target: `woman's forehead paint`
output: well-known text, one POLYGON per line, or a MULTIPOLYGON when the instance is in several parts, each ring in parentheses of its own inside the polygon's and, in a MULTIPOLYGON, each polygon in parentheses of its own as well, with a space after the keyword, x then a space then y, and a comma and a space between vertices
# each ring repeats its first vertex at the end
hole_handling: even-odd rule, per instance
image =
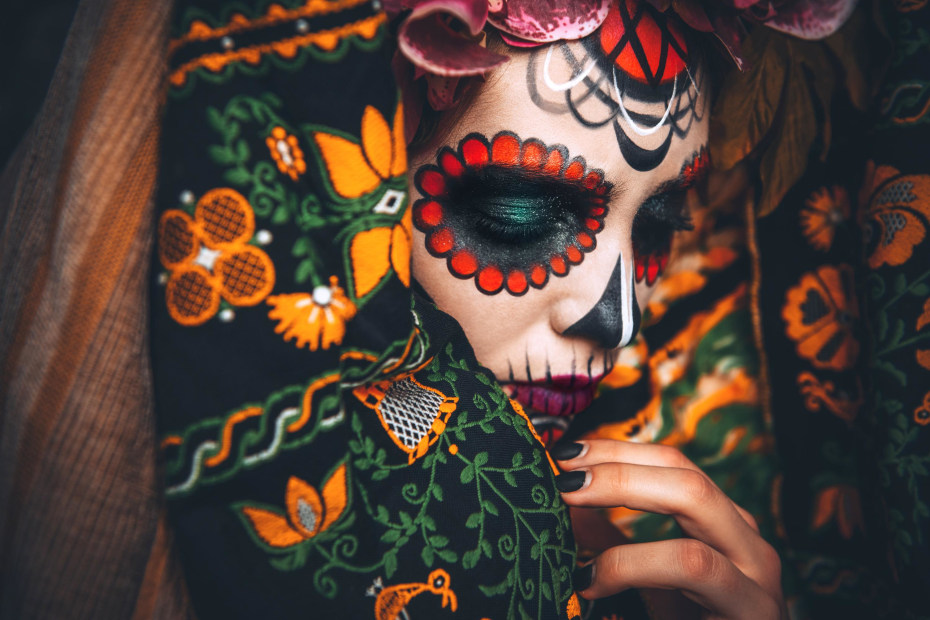
POLYGON ((564 276, 596 247, 596 236, 603 228, 612 186, 605 181, 603 172, 589 167, 581 156, 572 158, 562 145, 547 145, 536 139, 522 139, 512 132, 500 132, 490 140, 479 134, 470 134, 460 141, 457 151, 444 146, 437 154, 436 163, 422 166, 413 179, 423 197, 413 204, 414 225, 426 235, 426 248, 434 257, 446 259, 448 269, 454 276, 464 279, 474 278, 476 286, 483 293, 492 295, 505 290, 512 295, 524 295, 531 287, 543 288, 551 275, 564 276))
POLYGON ((629 344, 638 332, 640 321, 640 313, 633 284, 633 264, 621 252, 602 296, 589 312, 565 331, 564 335, 591 339, 605 349, 614 349, 629 344))

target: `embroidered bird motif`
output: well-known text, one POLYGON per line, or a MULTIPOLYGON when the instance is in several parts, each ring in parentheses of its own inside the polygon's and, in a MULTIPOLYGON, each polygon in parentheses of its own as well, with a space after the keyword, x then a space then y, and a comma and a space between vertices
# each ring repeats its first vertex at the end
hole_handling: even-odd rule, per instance
POLYGON ((442 607, 449 606, 454 613, 457 608, 457 598, 450 586, 450 577, 444 569, 436 569, 430 573, 426 583, 414 583, 398 584, 383 589, 380 578, 376 579, 373 587, 369 589, 368 594, 377 596, 375 603, 375 620, 396 620, 400 618, 408 618, 405 607, 414 597, 425 592, 430 592, 442 597, 442 607))

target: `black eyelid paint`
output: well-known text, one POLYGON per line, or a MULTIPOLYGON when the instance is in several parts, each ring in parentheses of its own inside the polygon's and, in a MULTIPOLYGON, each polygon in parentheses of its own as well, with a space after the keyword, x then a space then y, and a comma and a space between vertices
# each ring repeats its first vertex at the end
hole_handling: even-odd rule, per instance
POLYGON ((596 342, 605 349, 614 349, 629 344, 638 332, 641 318, 633 284, 633 262, 626 260, 621 252, 604 292, 599 300, 585 316, 564 331, 564 335, 587 338, 596 342))

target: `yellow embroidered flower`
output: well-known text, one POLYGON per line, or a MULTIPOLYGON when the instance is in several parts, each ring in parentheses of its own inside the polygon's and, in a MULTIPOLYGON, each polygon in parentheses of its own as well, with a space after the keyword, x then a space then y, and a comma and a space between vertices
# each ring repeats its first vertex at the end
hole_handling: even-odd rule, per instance
POLYGON ((299 146, 296 136, 287 133, 285 129, 279 126, 273 129, 271 135, 266 138, 266 144, 278 168, 282 174, 287 174, 292 180, 296 181, 300 175, 306 171, 306 165, 303 152, 299 146))
POLYGON ((341 344, 345 334, 345 324, 356 315, 356 306, 347 298, 343 289, 338 286, 338 278, 332 275, 329 286, 317 286, 311 294, 303 293, 284 294, 269 297, 266 302, 275 308, 269 312, 269 318, 280 321, 274 332, 284 333, 285 342, 295 338, 297 348, 307 345, 312 352, 319 348, 326 349, 333 345, 341 344))
POLYGON ((363 113, 361 128, 361 145, 343 137, 323 132, 314 132, 313 137, 320 151, 334 190, 342 198, 357 198, 375 190, 383 181, 405 174, 407 167, 403 109, 399 103, 394 114, 393 127, 389 127, 381 113, 372 106, 367 106, 363 113))
POLYGON ((837 227, 849 217, 849 200, 845 189, 839 186, 835 186, 831 188, 820 188, 809 197, 801 210, 800 217, 801 228, 805 237, 813 248, 823 251, 828 250, 832 245, 837 227))
POLYGON ((285 499, 286 507, 286 516, 274 511, 252 506, 242 506, 241 512, 251 525, 259 538, 271 547, 284 548, 306 541, 324 532, 342 516, 348 504, 346 466, 342 463, 323 484, 321 493, 304 481, 296 477, 292 477, 288 480, 285 499))

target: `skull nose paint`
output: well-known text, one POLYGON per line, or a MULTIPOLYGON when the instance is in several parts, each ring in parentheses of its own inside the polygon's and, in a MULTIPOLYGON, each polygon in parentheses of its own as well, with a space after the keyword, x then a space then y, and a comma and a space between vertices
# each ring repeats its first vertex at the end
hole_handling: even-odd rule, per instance
POLYGON ((564 331, 564 335, 581 337, 592 340, 606 349, 612 349, 627 345, 635 336, 638 331, 641 318, 633 284, 633 267, 631 261, 627 261, 621 252, 602 296, 587 314, 564 331))

